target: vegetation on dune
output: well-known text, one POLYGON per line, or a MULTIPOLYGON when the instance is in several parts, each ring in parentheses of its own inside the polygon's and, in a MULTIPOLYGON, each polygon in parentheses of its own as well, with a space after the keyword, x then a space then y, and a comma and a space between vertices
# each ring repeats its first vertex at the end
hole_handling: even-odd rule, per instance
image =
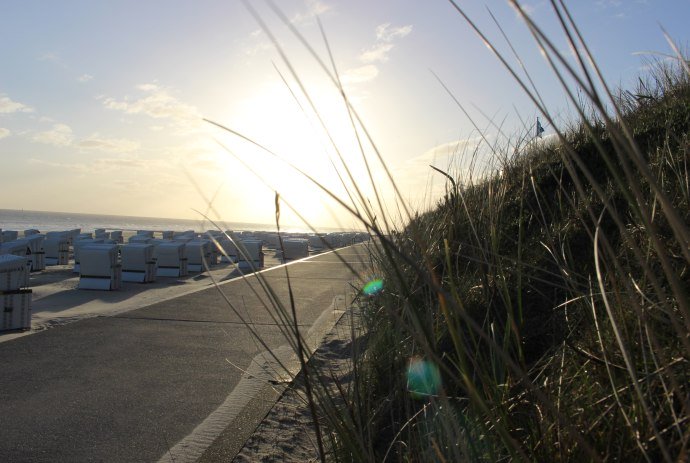
POLYGON ((333 461, 682 461, 687 458, 690 439, 690 274, 690 201, 690 78, 682 61, 680 67, 657 61, 655 71, 635 89, 615 96, 613 112, 591 97, 588 116, 550 141, 534 141, 502 151, 500 169, 478 181, 450 181, 447 193, 432 211, 416 215, 401 231, 385 235, 372 226, 379 238, 374 248, 375 272, 384 283, 362 295, 361 308, 367 348, 354 358, 354 387, 324 393, 319 401, 333 461), (333 395, 348 397, 334 406, 333 395))
MULTIPOLYGON (((322 461, 676 461, 690 459, 690 66, 682 55, 654 62, 655 69, 631 91, 611 93, 562 1, 550 1, 575 58, 566 58, 513 0, 580 119, 565 130, 552 119, 526 70, 516 71, 453 0, 449 1, 513 76, 556 133, 547 140, 521 137, 516 145, 486 146, 501 164, 488 174, 449 178, 447 193, 433 210, 413 216, 401 230, 390 230, 391 217, 377 216, 359 188, 349 191, 349 200, 335 198, 372 233, 373 279, 362 291, 356 308, 363 334, 353 340, 352 369, 344 379, 324 366, 309 366, 310 397, 322 461)), ((305 41, 305 45, 341 92, 354 127, 377 151, 336 77, 305 41)))
POLYGON ((617 100, 623 116, 616 121, 593 118, 566 132, 558 143, 531 144, 505 160, 500 172, 483 181, 451 189, 433 211, 416 216, 404 231, 381 245, 401 250, 406 257, 392 262, 381 252, 377 267, 384 276, 385 290, 368 300, 370 342, 360 368, 370 410, 370 457, 395 461, 497 461, 507 459, 546 461, 680 461, 687 457, 690 408, 690 351, 687 304, 690 287, 687 235, 682 234, 690 221, 688 164, 690 152, 690 83, 687 74, 661 67, 651 81, 617 100), (409 375, 412 362, 420 357, 440 369, 442 386, 417 393, 409 375), (631 165, 634 142, 651 177, 631 165), (660 204, 662 194, 678 216, 670 218, 660 204), (622 130, 633 133, 629 146, 620 147, 622 130))

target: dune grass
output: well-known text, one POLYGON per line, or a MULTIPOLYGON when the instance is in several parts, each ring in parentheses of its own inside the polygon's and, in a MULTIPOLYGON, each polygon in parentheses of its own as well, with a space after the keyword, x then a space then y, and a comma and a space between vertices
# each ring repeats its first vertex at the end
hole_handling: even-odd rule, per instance
MULTIPOLYGON (((557 139, 547 143, 530 143, 498 149, 500 164, 494 173, 476 182, 456 178, 434 210, 417 215, 400 231, 379 237, 375 270, 384 283, 381 292, 362 297, 367 347, 356 359, 356 384, 335 426, 330 419, 332 459, 342 461, 681 461, 688 457, 690 402, 690 320, 688 316, 688 259, 690 80, 681 56, 675 65, 662 62, 632 90, 602 96, 603 83, 593 84, 595 71, 570 69, 584 89, 585 102, 573 98, 582 120, 557 133, 557 139)), ((576 41, 577 30, 562 6, 555 6, 564 18, 564 31, 576 41)), ((536 29, 535 36, 553 61, 561 59, 536 29)), ((524 85, 538 105, 538 95, 524 85)))
MULTIPOLYGON (((686 58, 678 53, 672 61, 656 61, 654 70, 640 79, 638 88, 615 93, 606 86, 563 2, 550 2, 576 57, 569 61, 514 2, 580 118, 566 127, 558 126, 527 76, 513 68, 454 1, 449 2, 496 55, 529 96, 555 133, 547 142, 525 134, 501 146, 491 145, 496 161, 491 171, 449 180, 446 194, 431 211, 408 215, 402 206, 403 226, 393 228, 396 218, 376 215, 360 189, 351 189, 349 199, 336 198, 373 236, 370 284, 355 302, 363 335, 354 346, 349 383, 337 377, 326 367, 305 368, 322 461, 683 461, 690 457, 690 229, 690 72, 686 58)), ((357 132, 374 146, 343 91, 345 107, 357 132)), ((311 52, 341 91, 337 74, 311 52)), ((289 325, 291 311, 284 306, 282 320, 289 325)), ((297 329, 295 347, 301 352, 297 329)))
POLYGON ((500 171, 484 181, 452 189, 433 211, 418 215, 389 244, 409 256, 393 263, 382 255, 377 261, 386 289, 367 301, 371 333, 366 354, 358 360, 367 402, 378 406, 369 410, 372 462, 388 457, 389 461, 497 461, 508 459, 543 461, 680 461, 687 457, 690 368, 688 316, 688 243, 683 229, 690 221, 688 205, 690 100, 690 83, 685 73, 662 68, 634 92, 622 94, 620 120, 591 119, 563 133, 561 141, 527 147, 505 161, 500 171), (438 370, 443 381, 436 382, 428 371, 422 384, 409 378, 419 357, 438 370), (621 130, 629 131, 635 147, 616 147, 621 130), (649 173, 642 175, 627 156, 639 155, 649 173), (661 207, 660 193, 678 216, 669 218, 661 207))

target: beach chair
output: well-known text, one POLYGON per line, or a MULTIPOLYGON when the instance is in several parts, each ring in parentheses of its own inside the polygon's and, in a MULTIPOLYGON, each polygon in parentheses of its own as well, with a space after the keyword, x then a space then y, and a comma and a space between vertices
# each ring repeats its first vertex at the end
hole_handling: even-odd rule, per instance
POLYGON ((94 238, 99 239, 107 240, 111 239, 110 233, 108 233, 105 229, 101 228, 97 229, 95 229, 94 234, 94 238))
POLYGON ((173 234, 173 239, 181 238, 188 239, 192 239, 197 238, 197 233, 192 230, 188 230, 180 232, 176 230, 173 234))
POLYGON ((135 234, 137 235, 133 235, 128 239, 128 243, 132 244, 136 243, 141 244, 146 244, 150 242, 150 241, 154 239, 153 237, 148 235, 149 234, 135 234))
POLYGON ((30 277, 29 271, 28 260, 26 257, 9 254, 0 255, 0 291, 9 291, 30 286, 29 285, 30 277))
POLYGON ((0 255, 12 255, 20 257, 25 257, 31 252, 27 242, 20 240, 15 240, 11 241, 7 241, 0 244, 0 255))
POLYGON ((167 240, 172 240, 174 235, 174 232, 172 231, 163 231, 162 234, 162 239, 167 240))
POLYGON ((18 239, 18 231, 5 230, 3 231, 2 232, 2 241, 3 243, 16 240, 18 239))
POLYGON ((110 232, 110 239, 119 244, 121 244, 124 242, 123 237, 123 232, 120 230, 115 230, 110 232))
POLYGON ((78 238, 81 233, 81 228, 76 228, 78 229, 73 229, 65 231, 58 233, 62 233, 66 235, 69 241, 70 246, 73 246, 74 243, 78 238))
POLYGON ((94 244, 104 244, 104 240, 90 239, 79 239, 73 242, 73 259, 74 257, 73 273, 80 273, 81 250, 86 246, 94 244))
POLYGON ((66 236, 60 235, 53 235, 51 236, 47 234, 43 244, 45 255, 45 266, 62 265, 68 265, 69 261, 69 240, 66 236))
POLYGON ((225 263, 234 263, 238 261, 238 255, 237 248, 230 238, 225 235, 221 235, 216 241, 215 246, 220 256, 219 257, 220 262, 225 263))
POLYGON ((320 235, 316 234, 314 235, 309 235, 307 238, 309 247, 312 252, 323 252, 325 245, 324 238, 320 235))
POLYGON ((32 290, 26 288, 29 283, 29 273, 28 258, 8 254, 0 256, 0 331, 13 330, 25 330, 31 328, 31 312, 32 290))
POLYGON ((109 290, 115 290, 120 289, 121 285, 122 268, 118 261, 118 244, 88 244, 80 247, 80 271, 78 289, 109 290))
POLYGON ((186 243, 175 241, 161 243, 155 246, 154 254, 157 264, 157 268, 156 275, 167 277, 179 277, 188 275, 186 248, 186 243))
POLYGON ((122 271, 122 281, 127 282, 133 282, 146 283, 155 281, 156 277, 156 261, 154 255, 154 244, 143 244, 131 243, 121 247, 122 271))
POLYGON ((33 235, 40 234, 40 231, 36 229, 26 229, 28 230, 24 230, 24 237, 27 237, 33 235))
POLYGON ((290 239, 283 240, 283 254, 282 256, 283 260, 292 260, 301 259, 309 256, 309 243, 307 239, 302 239, 292 238, 290 239))
POLYGON ((263 243, 261 240, 251 239, 242 239, 238 244, 238 268, 243 271, 252 271, 260 269, 264 267, 264 262, 263 243))
POLYGON ((205 266, 211 266, 212 244, 210 240, 200 240, 192 240, 186 243, 188 266, 188 272, 201 272, 205 270, 205 266))
POLYGON ((280 242, 279 237, 277 233, 264 233, 262 236, 263 241, 267 248, 272 249, 279 249, 280 247, 280 242))
POLYGON ((45 236, 41 234, 30 235, 16 241, 27 245, 27 253, 26 255, 29 262, 30 271, 35 272, 40 271, 45 269, 45 255, 44 244, 45 236))

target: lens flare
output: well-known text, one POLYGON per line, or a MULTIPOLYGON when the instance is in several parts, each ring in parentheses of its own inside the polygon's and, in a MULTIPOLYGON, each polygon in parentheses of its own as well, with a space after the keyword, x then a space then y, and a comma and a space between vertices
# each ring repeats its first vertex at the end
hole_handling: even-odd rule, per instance
POLYGON ((383 281, 380 279, 374 279, 366 284, 363 288, 362 291, 365 295, 369 296, 373 296, 379 293, 383 288, 383 281))
POLYGON ((441 377, 439 369, 434 363, 418 358, 411 358, 407 372, 407 387, 413 399, 421 399, 429 396, 438 394, 441 388, 441 377))

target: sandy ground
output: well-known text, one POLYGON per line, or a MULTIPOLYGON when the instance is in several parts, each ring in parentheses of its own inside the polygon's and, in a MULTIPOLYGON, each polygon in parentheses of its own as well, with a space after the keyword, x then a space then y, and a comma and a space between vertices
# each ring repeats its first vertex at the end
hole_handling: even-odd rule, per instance
MULTIPOLYGON (((304 377, 301 372, 297 378, 285 387, 280 399, 267 415, 233 461, 237 463, 262 462, 268 463, 291 462, 320 462, 314 425, 305 393, 304 377)), ((334 396, 338 396, 336 385, 343 390, 348 391, 352 385, 352 354, 358 349, 353 349, 353 337, 355 343, 363 341, 362 334, 359 330, 358 318, 354 308, 346 310, 330 332, 326 336, 308 364, 308 368, 329 372, 322 376, 322 381, 334 396)), ((209 458, 201 458, 198 463, 208 463, 216 460, 209 458)))

